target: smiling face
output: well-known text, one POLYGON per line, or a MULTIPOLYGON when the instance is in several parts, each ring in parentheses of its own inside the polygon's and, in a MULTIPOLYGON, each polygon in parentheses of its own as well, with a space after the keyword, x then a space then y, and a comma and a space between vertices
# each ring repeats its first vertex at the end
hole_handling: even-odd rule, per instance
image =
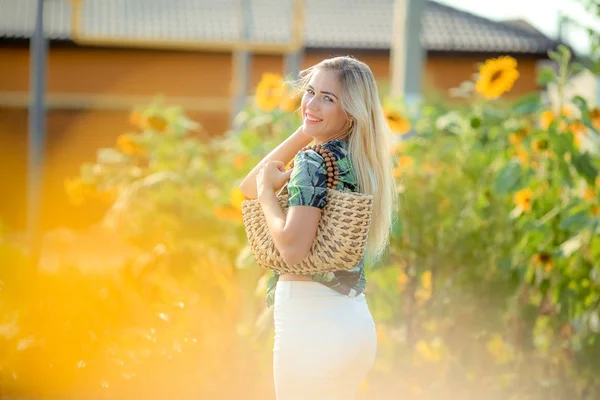
POLYGON ((342 106, 340 97, 341 89, 336 71, 317 69, 312 75, 308 83, 302 99, 301 107, 303 119, 303 129, 304 133, 314 138, 317 144, 323 143, 333 139, 339 138, 343 132, 348 126, 348 118, 342 106))

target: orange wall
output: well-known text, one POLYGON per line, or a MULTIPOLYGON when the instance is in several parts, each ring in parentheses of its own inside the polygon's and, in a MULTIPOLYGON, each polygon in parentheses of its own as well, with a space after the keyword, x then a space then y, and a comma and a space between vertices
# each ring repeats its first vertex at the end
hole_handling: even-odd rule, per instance
MULTIPOLYGON (((142 96, 154 96, 158 94, 194 99, 200 96, 231 99, 232 59, 231 54, 141 50, 70 48, 52 48, 49 54, 48 78, 47 87, 49 93, 67 93, 142 96)), ((128 110, 50 110, 47 117, 47 139, 43 221, 44 227, 54 227, 66 222, 73 226, 84 226, 99 216, 102 210, 75 208, 67 204, 63 188, 64 178, 77 174, 81 163, 94 160, 97 148, 113 144, 118 135, 131 128, 128 124, 128 110)), ((25 222, 25 198, 27 135, 27 113, 25 109, 0 107, 0 168, 8 173, 0 174, 0 187, 4 195, 0 197, 0 218, 17 227, 23 227, 25 222)), ((443 91, 459 85, 462 81, 470 78, 483 58, 429 56, 424 73, 424 86, 443 91)), ((28 48, 0 48, 0 91, 28 91, 28 48)), ((252 58, 250 82, 251 88, 255 87, 264 72, 281 73, 284 65, 282 57, 262 55, 252 58)), ((193 119, 202 123, 209 135, 217 135, 227 130, 229 118, 228 111, 217 112, 196 111, 189 114, 193 119)), ((389 59, 386 53, 356 52, 353 55, 369 64, 377 80, 384 86, 389 79, 389 59)), ((512 93, 522 93, 536 90, 535 77, 535 60, 519 60, 520 77, 512 93)), ((331 56, 347 54, 330 52, 310 52, 303 59, 302 69, 331 56)))
MULTIPOLYGON (((155 96, 158 92, 171 96, 228 96, 230 92, 227 83, 230 79, 232 71, 231 54, 141 50, 73 48, 51 48, 48 61, 47 87, 49 92, 103 93, 147 95, 155 96)), ((27 48, 0 48, 3 60, 0 64, 0 84, 2 90, 25 90, 28 86, 28 64, 29 60, 27 48)))

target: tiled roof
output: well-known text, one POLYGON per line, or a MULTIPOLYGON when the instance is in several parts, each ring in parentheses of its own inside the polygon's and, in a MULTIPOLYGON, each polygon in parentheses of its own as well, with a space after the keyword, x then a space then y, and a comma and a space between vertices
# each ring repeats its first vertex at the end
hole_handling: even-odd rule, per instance
MULTIPOLYGON (((82 0, 82 22, 84 34, 109 37, 126 36, 142 39, 192 40, 235 40, 239 35, 237 20, 237 0, 82 0)), ((421 42, 426 50, 456 52, 503 52, 544 54, 558 43, 536 31, 507 22, 494 21, 427 0, 422 18, 421 42)), ((307 48, 389 49, 392 37, 393 0, 305 0, 305 44, 307 48)), ((250 36, 252 40, 267 43, 287 43, 291 36, 292 0, 250 0, 251 8, 250 36)), ((0 0, 0 38, 28 38, 33 30, 36 0, 0 0)), ((67 0, 45 0, 45 25, 48 38, 68 41, 71 36, 71 2, 67 0)))

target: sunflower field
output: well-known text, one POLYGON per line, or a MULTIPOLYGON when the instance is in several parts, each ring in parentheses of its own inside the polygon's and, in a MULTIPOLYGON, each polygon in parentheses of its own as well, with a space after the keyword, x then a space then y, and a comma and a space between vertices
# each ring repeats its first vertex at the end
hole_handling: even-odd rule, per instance
MULTIPOLYGON (((552 105, 539 92, 509 101, 502 97, 519 77, 517 61, 509 56, 486 61, 480 68, 478 78, 453 91, 455 102, 408 105, 391 98, 382 99, 386 116, 397 140, 391 151, 395 159, 400 205, 389 252, 380 264, 367 266, 367 297, 377 325, 378 353, 375 367, 361 388, 360 399, 595 399, 600 398, 600 177, 600 109, 581 97, 561 98, 552 105)), ((256 89, 256 100, 237 116, 234 129, 212 140, 199 140, 193 132, 200 127, 179 108, 158 103, 132 111, 132 132, 122 134, 111 148, 99 149, 97 159, 82 166, 80 174, 65 181, 65 189, 74 205, 81 207, 98 199, 108 205, 102 222, 87 233, 91 248, 83 259, 59 258, 53 271, 33 271, 27 256, 0 236, 0 265, 12 266, 0 271, 0 398, 80 398, 101 399, 162 398, 272 399, 272 315, 263 302, 268 272, 257 267, 249 251, 242 222, 239 182, 260 159, 300 125, 299 97, 278 74, 266 74, 256 89)), ((554 85, 562 94, 571 76, 583 70, 564 47, 550 54, 557 67, 540 71, 539 85, 554 85)), ((85 248, 81 233, 66 234, 64 255, 85 248)))

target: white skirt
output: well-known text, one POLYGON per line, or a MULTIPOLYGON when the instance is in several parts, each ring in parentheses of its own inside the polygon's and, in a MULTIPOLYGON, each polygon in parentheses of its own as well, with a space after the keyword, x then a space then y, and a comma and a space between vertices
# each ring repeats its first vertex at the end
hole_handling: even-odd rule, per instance
POLYGON ((349 400, 354 399, 363 381, 374 364, 377 346, 375 325, 364 294, 353 297, 348 297, 317 282, 303 281, 278 281, 275 291, 274 320, 275 336, 273 354, 274 380, 277 400, 349 400))

